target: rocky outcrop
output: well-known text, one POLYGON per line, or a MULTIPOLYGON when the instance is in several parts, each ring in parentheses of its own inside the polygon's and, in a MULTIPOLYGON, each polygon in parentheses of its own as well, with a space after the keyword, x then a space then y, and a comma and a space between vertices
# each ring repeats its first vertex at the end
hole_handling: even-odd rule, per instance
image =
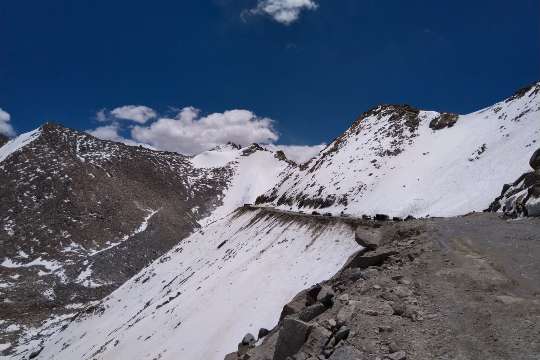
POLYGON ((434 130, 439 130, 445 128, 449 128, 455 125, 455 124, 458 120, 459 116, 457 114, 451 113, 442 113, 430 122, 429 127, 434 130))
POLYGON ((493 212, 501 211, 506 215, 512 217, 521 217, 523 216, 540 217, 540 149, 537 149, 532 155, 529 163, 533 170, 520 176, 513 184, 505 184, 501 193, 492 203, 487 210, 493 212))

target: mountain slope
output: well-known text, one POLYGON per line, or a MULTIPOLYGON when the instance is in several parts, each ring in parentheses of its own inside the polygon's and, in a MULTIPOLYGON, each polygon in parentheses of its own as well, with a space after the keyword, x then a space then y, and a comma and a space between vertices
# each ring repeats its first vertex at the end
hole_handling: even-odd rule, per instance
POLYGON ((57 125, 49 124, 13 139, 0 148, 0 277, 0 298, 3 304, 0 310, 0 343, 15 343, 17 338, 53 315, 72 313, 90 301, 101 299, 149 263, 167 251, 199 226, 198 221, 220 204, 218 197, 226 187, 230 173, 229 168, 197 169, 192 166, 189 158, 178 154, 154 151, 101 140, 57 125))
POLYGON ((267 191, 276 185, 281 173, 293 169, 296 165, 287 159, 283 153, 278 151, 269 151, 256 144, 242 148, 234 144, 228 144, 202 153, 192 158, 193 165, 197 168, 213 168, 224 167, 229 168, 232 174, 227 188, 220 199, 222 204, 208 217, 202 220, 200 224, 205 225, 224 217, 237 208, 245 204, 253 203, 259 195, 267 191))
MULTIPOLYGON (((300 290, 313 283, 326 279, 344 264, 350 254, 359 249, 352 233, 356 222, 350 219, 314 218, 257 209, 243 208, 190 236, 96 306, 81 314, 63 330, 50 337, 39 355, 39 359, 222 359, 225 354, 235 350, 237 340, 248 330, 255 332, 261 327, 272 328, 277 322, 282 304, 300 290)), ((40 346, 36 342, 34 350, 40 346)))
POLYGON ((285 174, 276 187, 259 198, 257 203, 273 205, 288 209, 323 208, 327 211, 360 214, 386 213, 397 216, 415 215, 450 216, 486 209, 495 197, 499 195, 502 184, 511 182, 528 169, 527 160, 539 145, 540 135, 540 82, 531 87, 523 90, 509 99, 472 114, 460 115, 417 110, 408 106, 392 105, 380 106, 364 114, 343 134, 306 165, 285 174))

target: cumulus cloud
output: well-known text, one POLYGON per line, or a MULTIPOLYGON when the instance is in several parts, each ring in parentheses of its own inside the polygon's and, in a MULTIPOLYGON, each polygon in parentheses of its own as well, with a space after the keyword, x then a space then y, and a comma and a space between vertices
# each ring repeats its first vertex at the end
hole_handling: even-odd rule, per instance
POLYGON ((7 135, 5 136, 11 137, 15 135, 15 132, 10 122, 11 118, 10 114, 0 108, 0 134, 7 135))
POLYGON ((312 145, 314 146, 304 145, 277 145, 272 144, 264 146, 270 150, 276 151, 280 150, 284 152, 287 158, 299 164, 305 163, 314 157, 319 154, 320 151, 326 147, 326 144, 312 145))
POLYGON ((315 10, 318 6, 314 0, 259 0, 259 1, 256 7, 245 12, 243 14, 260 15, 266 15, 278 22, 285 25, 289 25, 298 20, 299 17, 302 11, 307 10, 315 10))
POLYGON ((190 155, 199 153, 219 145, 231 142, 246 145, 254 142, 261 143, 269 143, 277 141, 279 135, 273 128, 273 121, 268 118, 262 118, 247 110, 232 110, 221 113, 215 113, 205 116, 201 116, 200 111, 192 107, 186 107, 180 111, 176 118, 161 118, 147 126, 137 126, 132 129, 131 135, 134 140, 148 144, 158 149, 177 152, 190 155))
MULTIPOLYGON (((149 120, 157 117, 157 113, 152 109, 146 106, 136 105, 128 105, 116 108, 109 112, 111 115, 118 119, 129 120, 142 124, 146 123, 149 120)), ((105 110, 104 109, 99 111, 96 116, 98 120, 107 118, 105 110)))

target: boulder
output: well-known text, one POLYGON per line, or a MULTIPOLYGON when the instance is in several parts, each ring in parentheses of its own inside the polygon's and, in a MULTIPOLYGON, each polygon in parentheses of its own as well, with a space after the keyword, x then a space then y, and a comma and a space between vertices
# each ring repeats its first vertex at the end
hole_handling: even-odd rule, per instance
POLYGON ((350 333, 350 328, 346 327, 348 326, 343 326, 335 333, 334 338, 334 345, 336 345, 342 340, 346 340, 348 337, 350 333))
POLYGON ((241 343, 244 345, 253 346, 256 342, 255 336, 250 333, 247 333, 243 338, 241 343))
POLYGON ((382 235, 380 230, 370 227, 358 226, 355 231, 355 241, 361 246, 369 250, 374 250, 381 245, 382 241, 382 235))
POLYGON ((298 319, 288 316, 284 318, 282 329, 280 330, 278 339, 276 344, 276 348, 274 353, 273 360, 286 360, 288 356, 292 356, 298 352, 307 340, 312 327, 311 325, 298 319))
POLYGON ((268 335, 270 331, 268 329, 264 328, 260 328, 258 334, 258 339, 261 339, 268 335))
POLYGON ((441 113, 439 116, 430 121, 429 127, 434 130, 438 130, 451 127, 454 126, 458 119, 458 115, 457 114, 449 113, 441 113))
POLYGON ((312 320, 327 310, 327 308, 324 304, 320 303, 316 303, 312 305, 307 307, 300 311, 299 316, 300 320, 308 322, 312 320))
POLYGON ((342 346, 337 348, 332 354, 329 358, 329 360, 360 360, 364 359, 363 353, 357 349, 351 346, 346 345, 348 346, 342 346))
POLYGON ((321 353, 324 349, 332 335, 330 331, 319 325, 315 325, 312 329, 304 346, 303 347, 303 351, 311 355, 315 356, 321 353))
POLYGON ((332 288, 326 285, 321 287, 321 289, 317 296, 317 301, 321 303, 327 307, 332 307, 334 301, 335 293, 332 288))

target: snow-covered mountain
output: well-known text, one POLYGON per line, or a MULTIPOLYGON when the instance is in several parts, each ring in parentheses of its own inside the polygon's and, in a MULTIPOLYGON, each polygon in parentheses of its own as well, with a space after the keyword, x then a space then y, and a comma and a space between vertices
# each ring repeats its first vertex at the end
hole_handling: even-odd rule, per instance
POLYGON ((236 350, 237 341, 248 331, 256 333, 259 327, 270 328, 276 324, 283 304, 301 290, 334 274, 359 247, 354 240, 354 229, 359 220, 353 217, 308 216, 297 212, 314 209, 350 215, 385 213, 396 216, 448 216, 483 210, 500 194, 503 186, 530 170, 528 161, 540 142, 540 82, 491 107, 466 115, 422 111, 405 105, 383 105, 366 112, 344 133, 309 162, 298 166, 273 147, 224 145, 192 157, 103 141, 51 124, 14 139, 0 147, 0 237, 0 292, 4 306, 0 311, 0 350, 9 359, 26 359, 33 353, 40 359, 222 359, 225 354, 236 350), (260 207, 242 206, 256 200, 260 207))
POLYGON ((15 345, 21 335, 26 340, 49 332, 89 303, 101 299, 202 225, 215 221, 247 202, 253 202, 258 195, 274 186, 280 172, 292 164, 278 154, 254 145, 242 148, 231 145, 211 150, 192 158, 173 153, 156 151, 97 139, 89 135, 51 124, 14 138, 0 147, 0 214, 0 297, 5 304, 0 311, 0 343, 15 345))
POLYGON ((531 87, 521 90, 509 99, 468 115, 460 115, 419 110, 408 106, 392 105, 379 106, 365 113, 342 135, 330 144, 306 165, 284 174, 277 186, 259 198, 258 203, 289 209, 319 209, 335 213, 366 214, 384 213, 396 216, 452 216, 486 209, 499 194, 503 184, 511 182, 529 169, 528 162, 531 155, 538 147, 540 142, 540 82, 531 87))

